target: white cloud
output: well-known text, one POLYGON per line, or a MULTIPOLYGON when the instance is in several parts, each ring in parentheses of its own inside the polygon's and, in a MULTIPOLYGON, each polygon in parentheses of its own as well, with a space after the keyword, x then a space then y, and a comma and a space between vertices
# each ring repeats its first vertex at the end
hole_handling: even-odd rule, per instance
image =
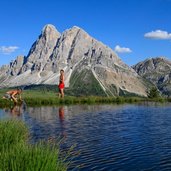
POLYGON ((0 53, 6 54, 10 54, 16 51, 19 47, 15 46, 0 46, 0 53))
POLYGON ((168 31, 157 30, 156 31, 152 31, 144 34, 144 37, 152 39, 163 39, 161 40, 171 39, 171 33, 166 32, 168 31))
POLYGON ((114 52, 121 53, 131 53, 133 51, 129 48, 123 47, 121 47, 118 45, 116 45, 114 49, 116 51, 114 52))

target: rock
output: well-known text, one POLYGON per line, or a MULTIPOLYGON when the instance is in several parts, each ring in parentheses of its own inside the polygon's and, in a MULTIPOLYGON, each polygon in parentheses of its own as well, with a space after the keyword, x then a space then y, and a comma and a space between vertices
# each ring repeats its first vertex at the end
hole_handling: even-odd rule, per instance
POLYGON ((141 76, 151 82, 158 87, 158 88, 163 94, 167 96, 171 96, 171 61, 167 59, 164 57, 157 57, 155 58, 151 58, 144 61, 140 62, 137 64, 133 66, 133 69, 141 76))
POLYGON ((78 92, 78 86, 77 82, 82 85, 79 88, 79 92, 85 92, 85 94, 94 95, 101 95, 97 92, 100 91, 102 95, 107 95, 111 96, 133 94, 137 95, 146 96, 146 85, 138 74, 130 67, 124 63, 122 61, 115 53, 114 51, 102 43, 93 38, 81 28, 75 26, 65 31, 61 34, 56 30, 54 26, 50 25, 46 25, 43 29, 41 34, 37 40, 32 46, 27 57, 19 60, 16 66, 16 62, 13 62, 9 67, 5 68, 1 68, 3 74, 0 75, 0 79, 4 80, 0 84, 1 87, 6 86, 10 87, 15 86, 37 84, 58 84, 59 77, 59 73, 60 69, 64 69, 65 73, 65 85, 74 92, 78 92), (86 91, 82 91, 85 89, 83 85, 86 85, 86 91))
POLYGON ((12 76, 18 76, 16 75, 20 74, 21 68, 23 65, 24 61, 24 57, 22 56, 18 56, 15 61, 10 63, 10 68, 9 69, 11 73, 12 76))
POLYGON ((22 69, 22 73, 23 73, 28 70, 30 70, 34 72, 37 71, 42 71, 46 63, 48 63, 48 61, 50 57, 51 56, 55 46, 57 42, 60 37, 60 34, 53 25, 47 24, 43 29, 41 34, 37 40, 33 44, 31 48, 27 57, 26 63, 23 65, 22 69))

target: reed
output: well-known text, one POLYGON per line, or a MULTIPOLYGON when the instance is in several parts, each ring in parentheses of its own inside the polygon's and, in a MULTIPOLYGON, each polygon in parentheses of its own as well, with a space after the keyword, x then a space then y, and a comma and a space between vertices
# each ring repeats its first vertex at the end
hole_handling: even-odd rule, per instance
POLYGON ((28 129, 24 123, 20 121, 14 120, 11 120, 7 121, 0 121, 0 133, 1 131, 0 138, 0 170, 23 171, 23 170, 28 171, 63 171, 67 170, 67 168, 68 164, 64 162, 64 161, 60 156, 59 144, 45 143, 41 142, 33 145, 28 143, 29 134, 28 129))

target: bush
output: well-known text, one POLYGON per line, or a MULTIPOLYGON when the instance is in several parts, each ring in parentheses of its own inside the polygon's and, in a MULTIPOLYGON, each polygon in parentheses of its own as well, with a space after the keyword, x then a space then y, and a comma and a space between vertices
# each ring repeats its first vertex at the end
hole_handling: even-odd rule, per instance
POLYGON ((160 94, 159 90, 155 87, 153 87, 147 92, 148 98, 157 98, 161 97, 160 94))

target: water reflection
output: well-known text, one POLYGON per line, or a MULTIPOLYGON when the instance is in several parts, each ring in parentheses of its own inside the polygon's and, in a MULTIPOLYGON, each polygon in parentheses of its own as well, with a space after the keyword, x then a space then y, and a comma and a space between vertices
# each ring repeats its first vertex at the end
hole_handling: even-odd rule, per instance
MULTIPOLYGON (((66 149, 76 143, 76 150, 80 151, 80 155, 75 159, 73 161, 73 165, 68 169, 71 170, 79 165, 81 170, 127 170, 131 171, 134 170, 138 171, 145 170, 171 170, 171 144, 170 146, 171 138, 171 105, 158 106, 148 103, 149 104, 138 105, 140 104, 124 105, 79 105, 71 106, 49 107, 30 107, 20 115, 25 116, 25 121, 30 127, 32 138, 36 141, 43 139, 52 140, 55 138, 61 136, 66 138, 63 147, 66 149)), ((0 109, 0 117, 2 118, 8 114, 0 109)), ((17 108, 14 110, 18 110, 18 106, 17 108)))
MULTIPOLYGON (((81 112, 81 114, 85 114, 89 113, 90 114, 94 114, 100 111, 101 112, 103 113, 105 111, 110 110, 114 108, 118 108, 116 109, 122 108, 122 105, 118 106, 110 105, 74 105, 72 106, 49 106, 33 107, 29 107, 27 110, 30 116, 40 122, 44 122, 53 123, 57 119, 63 120, 64 118, 65 122, 67 122, 73 118, 79 116, 81 112), (58 117, 56 119, 56 113, 58 117), (65 116, 64 114, 65 112, 65 116)), ((78 121, 79 123, 79 118, 78 121)))
POLYGON ((63 107, 59 107, 59 118, 62 124, 64 120, 64 107, 62 106, 63 107))
POLYGON ((61 129, 60 127, 61 131, 61 134, 62 138, 66 138, 67 135, 66 130, 65 120, 63 119, 65 119, 64 116, 64 107, 62 106, 60 107, 59 108, 58 113, 60 124, 61 129))
POLYGON ((143 101, 145 102, 141 102, 137 103, 137 105, 141 106, 145 106, 149 107, 147 106, 153 107, 151 106, 156 107, 161 107, 161 106, 165 107, 166 105, 166 107, 171 105, 170 102, 162 102, 164 103, 160 102, 156 102, 150 101, 152 102, 148 101, 143 101))
POLYGON ((11 114, 16 116, 20 116, 22 112, 22 108, 21 105, 15 105, 15 106, 11 108, 11 114))
POLYGON ((5 108, 3 109, 6 114, 10 117, 10 116, 14 117, 18 117, 23 116, 21 115, 25 113, 23 112, 25 112, 27 107, 25 102, 24 101, 20 104, 15 104, 8 108, 5 108))

